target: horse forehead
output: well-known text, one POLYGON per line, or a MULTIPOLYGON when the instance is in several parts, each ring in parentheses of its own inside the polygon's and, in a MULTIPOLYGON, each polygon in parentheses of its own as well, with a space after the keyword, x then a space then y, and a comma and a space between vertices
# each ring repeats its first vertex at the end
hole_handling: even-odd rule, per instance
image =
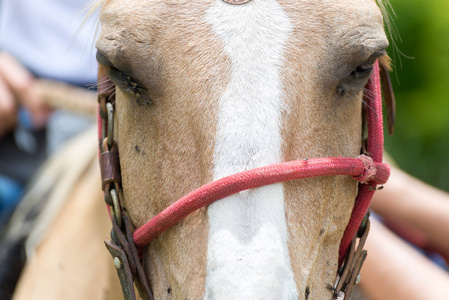
MULTIPOLYGON (((182 26, 182 23, 173 22, 182 18, 180 16, 188 16, 193 18, 197 18, 198 23, 204 22, 201 17, 207 14, 207 10, 214 2, 223 0, 215 0, 195 1, 185 0, 169 1, 147 0, 128 1, 124 0, 104 0, 102 14, 102 22, 120 24, 121 27, 126 27, 131 30, 135 24, 144 24, 151 28, 153 26, 182 26)), ((377 0, 315 0, 309 1, 287 0, 278 0, 278 2, 293 20, 309 22, 310 27, 323 25, 330 26, 347 27, 349 19, 355 26, 369 23, 382 23, 382 16, 377 4, 377 0)), ((252 0, 249 2, 263 2, 267 0, 252 0)))
MULTIPOLYGON (((307 1, 289 0, 270 1, 266 0, 253 0, 243 5, 234 5, 226 4, 221 0, 209 0, 197 1, 185 0, 169 1, 147 0, 107 0, 104 4, 101 16, 102 32, 97 45, 105 45, 115 58, 120 59, 122 57, 135 60, 140 56, 145 70, 155 69, 154 63, 160 64, 167 74, 172 73, 174 77, 179 77, 178 70, 185 68, 195 71, 193 78, 201 79, 199 67, 195 70, 194 66, 207 64, 215 69, 221 69, 220 74, 226 74, 231 62, 224 51, 226 40, 220 40, 208 18, 208 12, 214 4, 220 3, 237 11, 257 6, 264 6, 268 1, 272 5, 279 4, 290 21, 285 23, 292 27, 284 45, 284 50, 288 49, 288 55, 284 58, 289 61, 281 68, 288 69, 299 69, 309 74, 317 63, 325 65, 329 72, 338 68, 339 61, 348 62, 359 53, 383 49, 388 43, 384 32, 382 14, 375 0, 311 0, 307 1), (150 60, 144 58, 149 56, 158 58, 150 60), (113 47, 108 47, 114 43, 113 47)), ((261 29, 270 25, 266 18, 276 19, 276 15, 265 14, 261 9, 259 14, 253 12, 248 22, 256 21, 261 29)), ((245 31, 245 24, 240 22, 242 27, 233 28, 237 35, 245 31)), ((256 43, 253 48, 261 44, 255 38, 250 43, 256 43)), ((269 39, 269 35, 257 35, 261 39, 269 39)))
MULTIPOLYGON (((149 0, 108 0, 104 4, 101 16, 102 32, 96 45, 105 45, 108 52, 115 53, 112 58, 120 59, 122 57, 135 60, 140 56, 145 70, 155 69, 155 62, 164 67, 166 74, 171 73, 176 77, 180 68, 187 68, 192 71, 195 64, 203 65, 207 64, 215 69, 221 69, 220 74, 226 74, 231 62, 224 52, 224 41, 218 37, 208 17, 209 9, 216 3, 225 4, 237 11, 270 3, 278 2, 287 17, 292 28, 283 46, 292 54, 285 58, 290 61, 283 68, 302 68, 304 73, 311 70, 304 70, 300 65, 315 65, 319 62, 326 65, 330 72, 334 69, 339 60, 347 62, 358 52, 378 50, 388 44, 383 28, 382 15, 375 0, 312 0, 308 1, 288 0, 269 1, 265 0, 253 0, 243 5, 234 5, 226 4, 221 0, 192 1, 188 0, 167 1, 149 0), (148 56, 157 58, 150 60, 143 59, 148 56)), ((269 26, 270 22, 264 21, 268 18, 276 19, 275 15, 261 13, 251 15, 252 19, 247 21, 256 21, 261 28, 269 26)), ((245 25, 241 23, 242 28, 235 28, 237 35, 245 30, 245 25)), ((200 81, 199 70, 195 69, 195 77, 200 81)), ((268 35, 260 35, 260 38, 268 39, 268 35)), ((251 40, 261 46, 256 40, 251 40)))

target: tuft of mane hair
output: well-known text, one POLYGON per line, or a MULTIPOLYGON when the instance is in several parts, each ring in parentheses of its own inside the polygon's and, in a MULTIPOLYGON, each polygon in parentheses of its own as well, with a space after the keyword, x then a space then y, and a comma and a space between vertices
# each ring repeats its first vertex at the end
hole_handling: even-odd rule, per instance
MULTIPOLYGON (((85 21, 86 20, 92 17, 97 11, 101 11, 102 6, 105 4, 106 0, 95 0, 88 4, 85 9, 86 15, 85 21)), ((85 22, 84 20, 83 24, 85 22)))
POLYGON ((384 55, 378 59, 380 66, 384 68, 389 71, 392 71, 392 60, 390 56, 388 55, 384 55))

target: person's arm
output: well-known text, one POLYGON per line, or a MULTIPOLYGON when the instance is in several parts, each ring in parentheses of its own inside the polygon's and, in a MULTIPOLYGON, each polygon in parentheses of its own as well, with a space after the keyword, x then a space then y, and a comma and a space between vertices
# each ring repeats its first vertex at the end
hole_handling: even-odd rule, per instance
POLYGON ((376 220, 372 220, 370 232, 365 247, 368 251, 368 255, 361 272, 362 278, 360 284, 365 293, 373 300, 401 300, 405 299, 410 300, 434 300, 449 299, 449 275, 384 227, 381 223, 376 220))
POLYGON ((33 126, 37 128, 42 127, 45 123, 48 117, 48 110, 41 99, 34 91, 34 79, 30 72, 25 68, 16 60, 12 56, 5 52, 0 52, 0 137, 7 133, 15 127, 17 122, 17 111, 20 104, 30 112, 32 119, 33 126))
POLYGON ((396 168, 392 168, 391 175, 383 190, 376 192, 371 205, 372 209, 387 220, 399 220, 414 227, 424 234, 431 246, 442 253, 445 257, 449 257, 449 194, 433 187, 415 178, 396 168))

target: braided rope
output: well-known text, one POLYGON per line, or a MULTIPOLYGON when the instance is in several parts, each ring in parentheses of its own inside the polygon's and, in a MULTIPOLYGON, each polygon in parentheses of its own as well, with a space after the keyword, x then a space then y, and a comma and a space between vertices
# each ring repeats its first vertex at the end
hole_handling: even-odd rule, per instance
MULTIPOLYGON (((270 184, 298 179, 322 176, 343 175, 348 175, 359 181, 361 179, 365 178, 363 175, 370 172, 367 168, 363 160, 367 157, 363 155, 357 158, 320 158, 297 161, 286 162, 249 170, 228 176, 205 185, 181 198, 161 212, 135 231, 133 235, 135 243, 139 247, 143 247, 156 237, 169 228, 179 222, 191 213, 216 201, 244 190, 251 189, 270 184)), ((376 171, 373 180, 381 184, 386 182, 389 176, 390 170, 386 164, 378 163, 373 163, 369 168, 375 167, 376 171)))

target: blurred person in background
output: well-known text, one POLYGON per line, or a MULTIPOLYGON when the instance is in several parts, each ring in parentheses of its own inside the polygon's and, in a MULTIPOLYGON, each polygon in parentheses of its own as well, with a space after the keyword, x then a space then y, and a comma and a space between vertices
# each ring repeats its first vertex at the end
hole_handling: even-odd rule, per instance
POLYGON ((396 11, 389 14, 394 18, 394 28, 390 35, 390 47, 388 51, 393 57, 395 74, 392 78, 397 101, 397 119, 394 136, 385 135, 385 149, 394 159, 403 171, 393 167, 390 179, 383 190, 376 192, 371 207, 381 218, 381 222, 372 218, 372 227, 366 245, 368 256, 363 268, 361 286, 373 299, 449 299, 449 275, 448 270, 449 254, 449 158, 447 151, 449 144, 449 99, 447 91, 449 60, 449 2, 445 0, 425 1, 389 0, 396 11))
POLYGON ((35 78, 45 78, 67 82, 73 85, 83 87, 96 82, 96 63, 93 49, 95 28, 95 18, 91 18, 84 26, 80 27, 85 17, 83 12, 89 0, 0 0, 0 226, 6 220, 21 197, 24 188, 36 170, 46 157, 60 147, 64 141, 91 125, 92 121, 80 116, 63 111, 51 111, 34 91, 35 78))
POLYGON ((376 192, 370 207, 377 214, 371 217, 371 229, 365 245, 368 255, 361 271, 362 279, 359 284, 370 300, 419 300, 423 299, 430 300, 449 299, 449 194, 425 183, 393 166, 391 176, 384 189, 376 192))
MULTIPOLYGON (((97 65, 94 48, 96 24, 95 17, 91 18, 82 26, 85 16, 84 11, 90 0, 0 0, 0 238, 6 229, 5 225, 24 193, 24 189, 42 162, 59 148, 66 140, 91 126, 95 122, 83 116, 60 110, 51 110, 36 91, 36 79, 40 78, 60 81, 76 86, 85 88, 96 81, 97 65)), ((18 236, 17 241, 12 244, 3 243, 0 247, 0 299, 10 299, 25 260, 23 245, 25 236, 18 236)))

